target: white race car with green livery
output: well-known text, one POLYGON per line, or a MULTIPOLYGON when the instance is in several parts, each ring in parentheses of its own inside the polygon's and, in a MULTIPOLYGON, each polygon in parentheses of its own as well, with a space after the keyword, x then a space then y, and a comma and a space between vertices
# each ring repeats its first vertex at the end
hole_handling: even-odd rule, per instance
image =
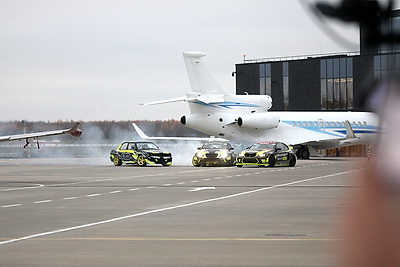
POLYGON ((227 142, 213 141, 206 143, 202 145, 194 155, 192 159, 192 164, 196 167, 213 165, 214 166, 230 166, 234 165, 236 155, 233 150, 235 149, 227 142))

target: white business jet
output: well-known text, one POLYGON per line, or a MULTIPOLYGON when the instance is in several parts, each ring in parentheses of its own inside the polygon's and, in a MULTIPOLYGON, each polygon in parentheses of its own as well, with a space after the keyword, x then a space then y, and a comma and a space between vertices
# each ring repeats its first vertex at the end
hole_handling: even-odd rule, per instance
MULTIPOLYGON (((148 103, 143 105, 152 105, 182 101, 189 102, 190 114, 183 115, 181 119, 182 124, 215 137, 242 142, 249 143, 260 141, 281 141, 296 148, 298 158, 309 158, 310 153, 318 155, 316 149, 325 149, 360 144, 370 144, 374 142, 378 129, 378 119, 375 114, 367 112, 294 112, 288 111, 280 112, 268 111, 272 106, 272 98, 267 95, 233 95, 224 90, 204 66, 203 58, 206 54, 199 52, 184 52, 183 54, 191 85, 192 91, 187 93, 186 97, 148 103)), ((140 129, 142 138, 157 139, 145 135, 140 129)), ((134 125, 136 130, 139 128, 134 125)))
POLYGON ((36 140, 37 146, 39 148, 40 148, 39 143, 39 137, 51 136, 65 134, 69 134, 75 137, 79 137, 82 135, 82 131, 78 128, 80 124, 78 121, 72 128, 61 130, 46 131, 40 132, 28 133, 13 135, 4 136, 0 136, 0 142, 12 141, 21 140, 25 140, 26 144, 25 142, 24 148, 25 148, 30 144, 30 140, 36 140))

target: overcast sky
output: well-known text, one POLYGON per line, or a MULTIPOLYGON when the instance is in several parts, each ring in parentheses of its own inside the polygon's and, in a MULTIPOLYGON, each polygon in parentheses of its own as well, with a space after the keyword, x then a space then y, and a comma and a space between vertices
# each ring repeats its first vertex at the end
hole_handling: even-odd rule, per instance
MULTIPOLYGON (((110 1, 92 0, 20 0, 0 0, 0 120, 79 120, 83 121, 94 120, 178 119, 189 110, 184 103, 142 107, 139 103, 161 100, 184 96, 190 87, 182 55, 182 51, 201 51, 207 53, 206 62, 211 72, 226 90, 235 92, 235 80, 231 75, 236 63, 241 62, 245 53, 247 59, 266 57, 304 55, 358 50, 358 31, 356 27, 348 28, 341 24, 333 25, 352 45, 342 45, 329 37, 298 0, 114 0, 110 1)), ((302 1, 307 4, 313 1, 302 1)))

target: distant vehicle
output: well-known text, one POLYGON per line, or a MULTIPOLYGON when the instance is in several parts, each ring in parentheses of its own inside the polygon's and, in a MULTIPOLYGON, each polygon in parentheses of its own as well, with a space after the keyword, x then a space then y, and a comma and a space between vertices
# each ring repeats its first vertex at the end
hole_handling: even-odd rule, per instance
POLYGON ((252 145, 238 155, 236 159, 236 166, 241 167, 245 165, 257 165, 261 167, 265 167, 267 166, 271 167, 276 166, 295 166, 296 162, 296 156, 292 149, 284 143, 280 142, 257 142, 252 145))
POLYGON ((227 142, 223 142, 211 141, 213 142, 208 142, 204 144, 200 147, 198 147, 198 150, 192 158, 192 162, 193 166, 197 167, 211 165, 230 166, 234 165, 235 159, 236 156, 234 152, 234 148, 227 142))
POLYGON ((116 150, 111 150, 110 155, 110 159, 114 164, 116 166, 120 166, 125 163, 135 164, 139 166, 146 166, 149 164, 160 164, 164 166, 170 166, 172 163, 172 157, 171 153, 167 152, 161 151, 157 145, 151 142, 136 142, 130 141, 128 142, 123 142, 116 150))

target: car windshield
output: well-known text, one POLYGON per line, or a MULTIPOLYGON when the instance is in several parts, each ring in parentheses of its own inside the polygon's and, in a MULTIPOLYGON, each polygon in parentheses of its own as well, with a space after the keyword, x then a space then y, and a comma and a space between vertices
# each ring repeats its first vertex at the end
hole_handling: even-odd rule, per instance
POLYGON ((145 142, 141 143, 136 143, 138 149, 141 150, 152 150, 159 149, 154 143, 148 142, 145 142))
POLYGON ((259 150, 275 149, 276 144, 274 143, 257 143, 253 144, 250 148, 250 149, 259 150))
POLYGON ((205 149, 229 149, 228 144, 229 143, 206 143, 204 144, 203 144, 202 148, 205 149))

